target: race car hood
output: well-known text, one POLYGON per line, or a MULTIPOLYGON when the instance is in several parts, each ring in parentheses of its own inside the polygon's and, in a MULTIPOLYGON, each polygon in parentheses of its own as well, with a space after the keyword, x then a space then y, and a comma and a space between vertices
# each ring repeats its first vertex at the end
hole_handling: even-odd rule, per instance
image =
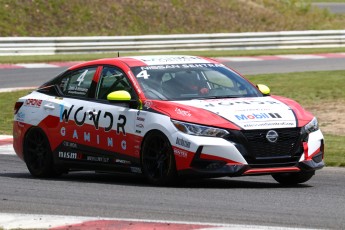
POLYGON ((312 115, 304 110, 298 103, 286 98, 280 97, 253 97, 249 98, 237 98, 221 99, 199 100, 180 101, 168 102, 162 102, 169 104, 161 105, 156 107, 164 110, 164 112, 169 114, 172 119, 182 120, 195 123, 227 128, 244 129, 248 130, 255 129, 266 129, 287 128, 291 128, 304 125, 312 119, 312 115))

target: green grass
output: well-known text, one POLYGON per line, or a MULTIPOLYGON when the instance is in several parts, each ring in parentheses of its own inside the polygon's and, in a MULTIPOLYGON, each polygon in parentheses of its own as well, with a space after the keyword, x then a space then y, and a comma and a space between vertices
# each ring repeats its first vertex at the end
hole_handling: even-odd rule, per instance
POLYGON ((0 122, 0 134, 6 134, 11 135, 12 133, 12 128, 14 113, 13 114, 14 109, 14 105, 18 98, 23 96, 30 92, 29 90, 23 90, 21 91, 9 92, 4 93, 0 93, 0 106, 2 113, 1 111, 0 122))
POLYGON ((327 166, 340 166, 345 167, 345 136, 327 135, 326 133, 325 138, 325 161, 327 166))
MULTIPOLYGON (((316 104, 326 103, 330 101, 336 101, 345 104, 345 71, 325 71, 323 72, 310 72, 298 73, 276 74, 254 75, 248 77, 253 83, 262 83, 270 86, 272 94, 280 95, 290 97, 301 103, 304 107, 310 107, 316 104)), ((327 166, 345 166, 345 136, 331 134, 324 131, 326 147, 325 151, 326 153, 325 159, 327 166)), ((28 94, 29 90, 25 90, 21 91, 6 93, 0 93, 0 105, 3 112, 0 121, 1 134, 12 134, 13 106, 18 97, 28 94)))
POLYGON ((246 32, 265 31, 310 30, 344 29, 345 21, 344 15, 331 14, 328 10, 321 9, 311 6, 311 2, 306 0, 203 0, 116 0, 37 0, 33 1, 25 0, 0 0, 0 37, 15 36, 107 36, 153 34, 176 34, 246 32))
POLYGON ((277 74, 265 74, 248 76, 248 79, 257 84, 259 83, 268 85, 271 89, 271 94, 281 95, 292 98, 300 103, 304 106, 312 105, 315 103, 321 103, 322 101, 339 100, 345 100, 345 73, 344 69, 339 71, 332 71, 310 72, 283 73, 277 74))

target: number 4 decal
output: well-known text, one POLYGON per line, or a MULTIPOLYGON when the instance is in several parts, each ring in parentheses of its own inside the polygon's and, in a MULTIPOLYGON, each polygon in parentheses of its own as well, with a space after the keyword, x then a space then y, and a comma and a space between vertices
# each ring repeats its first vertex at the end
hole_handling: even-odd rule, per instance
POLYGON ((85 78, 86 73, 87 75, 88 70, 85 70, 78 78, 76 81, 79 82, 78 85, 79 87, 84 80, 85 78))
POLYGON ((147 70, 145 70, 141 71, 140 73, 138 73, 136 77, 139 78, 141 78, 148 79, 150 75, 147 73, 147 70))

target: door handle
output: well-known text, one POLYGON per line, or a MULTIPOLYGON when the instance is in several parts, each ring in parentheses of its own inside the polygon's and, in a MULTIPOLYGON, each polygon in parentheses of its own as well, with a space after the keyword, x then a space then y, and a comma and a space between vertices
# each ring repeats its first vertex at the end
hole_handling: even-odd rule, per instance
POLYGON ((88 110, 87 113, 89 117, 90 120, 93 116, 94 119, 98 114, 99 113, 94 110, 88 110))
POLYGON ((49 103, 50 104, 46 104, 42 107, 44 107, 44 109, 53 110, 55 109, 55 106, 53 104, 49 103))
POLYGON ((99 113, 94 110, 89 110, 88 109, 87 114, 91 115, 94 114, 92 115, 96 115, 99 113))

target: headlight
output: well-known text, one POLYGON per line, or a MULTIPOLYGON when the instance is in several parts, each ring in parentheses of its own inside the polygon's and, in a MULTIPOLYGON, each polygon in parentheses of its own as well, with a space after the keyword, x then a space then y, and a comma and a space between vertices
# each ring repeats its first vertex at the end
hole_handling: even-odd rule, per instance
POLYGON ((304 126, 303 131, 308 134, 316 131, 319 129, 318 121, 317 120, 315 116, 308 124, 304 126))
POLYGON ((229 132, 223 129, 199 125, 173 120, 171 120, 175 127, 180 131, 187 134, 199 136, 219 137, 223 137, 228 134, 229 134, 229 132))

